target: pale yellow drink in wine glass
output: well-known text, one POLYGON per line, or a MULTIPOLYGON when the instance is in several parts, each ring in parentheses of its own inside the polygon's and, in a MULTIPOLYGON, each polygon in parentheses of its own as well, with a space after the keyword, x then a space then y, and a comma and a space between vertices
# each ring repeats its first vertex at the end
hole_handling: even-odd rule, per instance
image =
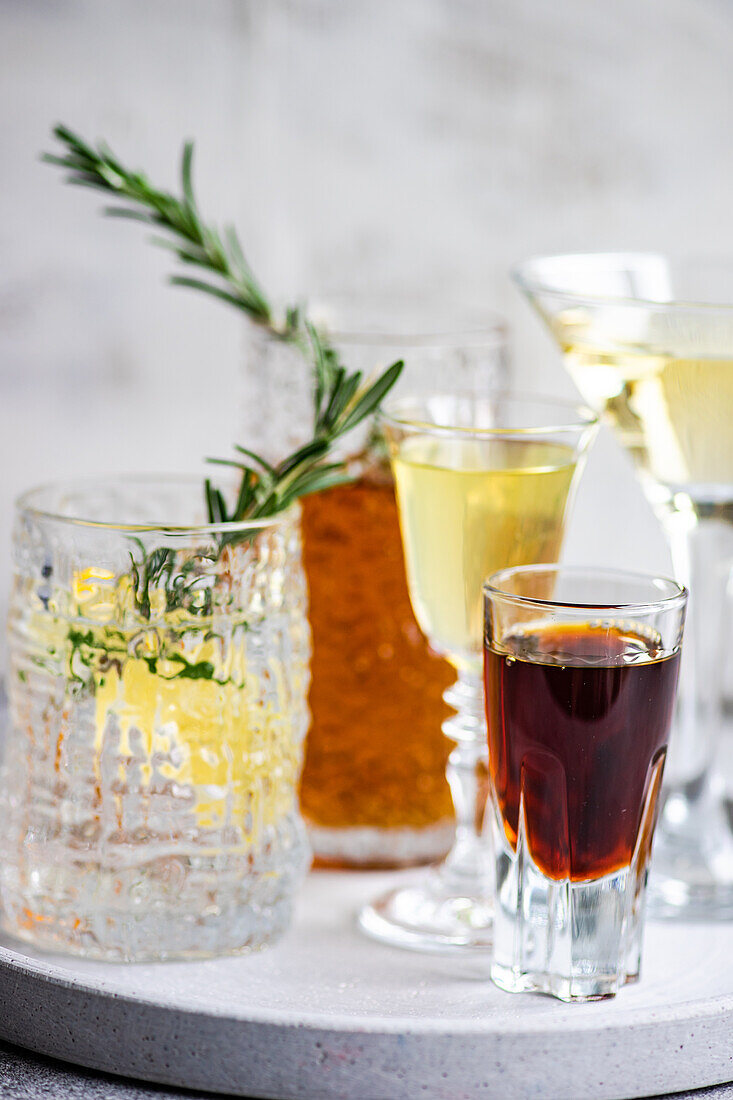
POLYGON ((384 426, 394 472, 410 595, 418 623, 434 649, 453 663, 459 679, 446 693, 445 699, 458 712, 443 725, 444 733, 458 744, 450 756, 447 773, 456 809, 456 841, 445 862, 413 884, 390 892, 361 911, 360 924, 367 933, 386 942, 424 950, 475 947, 483 950, 490 944, 492 904, 488 854, 477 833, 482 814, 478 769, 487 759, 482 683, 482 584, 488 575, 500 567, 558 560, 566 518, 585 452, 595 432, 595 416, 565 403, 515 397, 436 393, 393 400, 385 409, 384 426))

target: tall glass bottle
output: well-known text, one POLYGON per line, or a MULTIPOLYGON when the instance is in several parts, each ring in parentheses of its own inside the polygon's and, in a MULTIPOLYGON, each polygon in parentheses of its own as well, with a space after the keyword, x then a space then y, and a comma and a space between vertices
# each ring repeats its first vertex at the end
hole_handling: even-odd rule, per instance
MULTIPOLYGON (((396 505, 387 455, 373 425, 345 441, 354 483, 303 500, 304 555, 309 587, 313 649, 310 726, 301 790, 301 804, 317 859, 324 864, 355 866, 398 866, 438 859, 449 850, 454 832, 453 807, 444 772, 451 746, 439 729, 449 712, 442 695, 454 678, 449 665, 431 652, 413 616, 407 589, 396 505)), ((491 391, 506 387, 508 376, 505 327, 492 316, 462 330, 431 324, 412 305, 349 301, 309 311, 348 365, 368 376, 399 358, 406 362, 400 385, 413 393, 447 384, 451 379, 491 391)), ((247 333, 241 438, 274 458, 304 440, 311 426, 311 376, 300 352, 251 326, 247 333)))

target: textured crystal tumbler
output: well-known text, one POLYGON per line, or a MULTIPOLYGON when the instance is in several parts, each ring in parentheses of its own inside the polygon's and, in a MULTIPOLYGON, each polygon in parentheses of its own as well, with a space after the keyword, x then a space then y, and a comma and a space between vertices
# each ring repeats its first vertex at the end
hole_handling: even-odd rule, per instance
POLYGON ((528 566, 494 573, 485 586, 485 680, 496 882, 492 979, 508 992, 538 991, 569 1002, 609 997, 639 976, 646 881, 675 696, 687 592, 675 582, 633 573, 554 566, 528 566))
POLYGON ((0 844, 0 893, 5 931, 41 946, 96 958, 131 960, 205 956, 250 950, 265 945, 285 929, 310 855, 296 801, 307 715, 309 640, 298 509, 259 523, 202 525, 203 486, 193 479, 130 478, 52 486, 29 492, 18 502, 14 536, 14 578, 9 617, 9 674, 10 722, 0 780, 4 822, 0 844))

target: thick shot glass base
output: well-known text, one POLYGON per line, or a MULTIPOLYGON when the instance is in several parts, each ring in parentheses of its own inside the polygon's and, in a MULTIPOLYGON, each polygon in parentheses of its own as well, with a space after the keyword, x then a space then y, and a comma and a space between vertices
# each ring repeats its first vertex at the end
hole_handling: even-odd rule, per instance
POLYGON ((517 973, 511 969, 494 964, 491 970, 491 977, 496 986, 506 992, 513 993, 543 993, 568 1003, 580 1003, 607 999, 615 996, 622 985, 638 980, 638 976, 628 976, 620 982, 615 975, 606 979, 576 977, 569 979, 549 974, 527 974, 517 973))
POLYGON ((633 865, 591 882, 558 881, 545 877, 525 851, 509 852, 505 849, 497 858, 497 895, 494 923, 494 957, 490 975, 497 986, 509 992, 541 992, 568 1002, 596 1000, 614 996, 622 986, 639 978, 645 874, 633 865))

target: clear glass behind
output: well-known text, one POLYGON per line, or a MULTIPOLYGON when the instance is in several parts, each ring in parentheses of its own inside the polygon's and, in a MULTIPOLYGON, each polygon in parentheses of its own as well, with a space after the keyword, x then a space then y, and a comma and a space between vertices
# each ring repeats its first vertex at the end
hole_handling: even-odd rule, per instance
POLYGON ((657 914, 726 919, 733 915, 733 834, 729 809, 733 777, 725 745, 730 736, 723 698, 723 659, 729 644, 729 583, 733 553, 733 264, 720 259, 679 262, 660 254, 603 254, 551 256, 525 262, 514 271, 516 281, 544 320, 562 352, 566 367, 586 400, 602 415, 634 460, 642 486, 669 539, 676 576, 690 589, 691 597, 675 737, 669 763, 665 806, 654 869, 652 904, 657 914))
MULTIPOLYGON (((312 714, 300 798, 316 857, 323 863, 339 866, 401 866, 438 860, 449 850, 454 834, 453 809, 444 771, 449 749, 439 729, 447 711, 442 696, 452 677, 452 668, 429 648, 415 621, 408 595, 393 484, 384 442, 372 421, 346 436, 337 454, 348 462, 355 483, 310 496, 303 501, 304 554, 309 586, 309 614, 313 635, 313 684, 309 699, 312 714), (379 584, 375 583, 375 555, 379 554, 379 584)), ((400 358, 406 364, 398 386, 408 393, 461 381, 482 394, 505 388, 509 382, 507 338, 505 323, 483 309, 467 316, 463 303, 454 309, 443 294, 437 305, 420 294, 323 294, 309 303, 308 314, 336 348, 342 362, 368 380, 400 358)), ((241 440, 275 461, 306 439, 312 425, 312 375, 309 361, 296 349, 255 326, 247 326, 241 398, 241 440)))

